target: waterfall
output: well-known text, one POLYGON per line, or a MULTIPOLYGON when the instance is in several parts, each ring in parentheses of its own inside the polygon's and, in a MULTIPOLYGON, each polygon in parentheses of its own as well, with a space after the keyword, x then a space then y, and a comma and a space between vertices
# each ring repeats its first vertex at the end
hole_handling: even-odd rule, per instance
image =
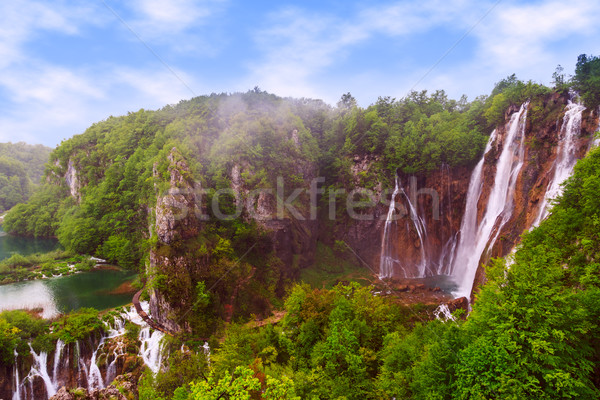
MULTIPOLYGON (((420 244, 421 257, 421 261, 417 267, 419 272, 417 278, 424 277, 426 273, 427 262, 427 258, 425 253, 424 238, 427 234, 424 220, 419 216, 417 211, 410 198, 402 188, 402 193, 406 199, 408 203, 409 207, 410 218, 412 221, 418 236, 420 244)), ((405 277, 409 277, 405 270, 404 272, 405 277)))
POLYGON ((584 106, 569 101, 566 107, 559 137, 559 147, 554 165, 554 172, 553 177, 548 186, 544 197, 541 203, 537 217, 533 224, 534 227, 539 225, 542 220, 549 214, 547 207, 550 200, 554 199, 562 193, 562 185, 566 179, 570 176, 577 160, 576 155, 577 148, 576 144, 581 128, 582 114, 585 109, 584 106))
POLYGON ((18 354, 15 347, 14 352, 15 359, 14 368, 14 377, 15 375, 14 384, 14 388, 13 393, 12 400, 21 400, 21 396, 20 387, 21 385, 19 377, 18 364, 18 354))
POLYGON ((96 388, 100 389, 104 388, 104 384, 102 376, 99 368, 96 363, 97 352, 103 347, 106 338, 102 337, 98 346, 93 353, 90 362, 90 366, 87 378, 88 384, 88 390, 90 391, 96 388))
MULTIPOLYGON (((384 229, 380 257, 379 279, 389 278, 398 273, 395 267, 397 264, 402 270, 404 278, 417 278, 426 276, 427 258, 425 250, 425 239, 427 235, 426 225, 424 219, 419 216, 418 212, 411 199, 400 185, 398 176, 395 177, 395 187, 391 198, 384 229), (397 226, 396 222, 397 218, 395 214, 396 208, 396 198, 400 192, 405 199, 408 205, 407 209, 419 240, 420 246, 421 260, 417 266, 418 271, 417 276, 403 268, 399 259, 395 257, 393 244, 394 236, 391 228, 397 226)), ((410 230, 409 225, 407 220, 407 230, 410 230)))
POLYGON ((452 321, 456 321, 455 317, 452 314, 447 304, 440 304, 433 313, 436 318, 437 319, 446 322, 450 320, 452 321))
POLYGON ((57 388, 51 379, 48 373, 47 368, 47 353, 42 351, 38 355, 32 348, 31 344, 29 344, 30 350, 34 360, 34 362, 28 375, 25 379, 32 382, 34 377, 40 377, 44 382, 46 390, 48 397, 52 397, 57 392, 57 388))
MULTIPOLYGON (((77 386, 85 386, 86 382, 82 382, 82 377, 86 377, 88 390, 105 388, 116 376, 118 358, 126 353, 126 348, 123 342, 113 343, 111 349, 111 356, 106 356, 106 372, 104 378, 96 362, 99 352, 107 345, 107 341, 121 336, 126 333, 125 322, 128 320, 141 327, 140 333, 138 338, 141 342, 140 351, 138 355, 155 375, 159 371, 164 357, 161 340, 165 335, 159 331, 151 332, 151 328, 147 324, 137 313, 132 305, 128 310, 122 312, 120 316, 115 317, 112 324, 106 324, 108 334, 101 337, 100 341, 94 350, 88 366, 85 360, 81 358, 81 349, 79 341, 74 342, 74 359, 77 363, 77 386)), ((15 349, 14 386, 12 400, 20 400, 31 397, 27 392, 34 393, 33 377, 40 377, 43 381, 49 397, 53 396, 63 383, 59 381, 59 373, 62 367, 67 368, 69 363, 61 363, 65 343, 59 339, 56 344, 51 378, 48 369, 48 355, 45 351, 37 354, 29 343, 34 362, 29 373, 21 382, 18 367, 18 354, 15 349), (22 391, 23 385, 28 381, 29 387, 22 391)), ((142 309, 148 313, 149 309, 148 302, 141 302, 142 309)), ((206 354, 207 343, 204 348, 206 354)))
POLYGON ((524 133, 528 102, 521 106, 519 112, 513 114, 507 124, 501 152, 497 160, 494 182, 482 220, 477 224, 478 204, 483 185, 482 174, 485 154, 489 152, 497 137, 497 131, 493 132, 487 144, 484 156, 479 162, 472 173, 467 194, 466 205, 460 232, 461 236, 451 273, 457 282, 458 288, 454 295, 458 297, 464 296, 469 298, 477 270, 484 252, 491 250, 502 228, 512 215, 513 205, 513 197, 517 179, 523 163, 524 151, 524 133))
POLYGON ((380 257, 379 279, 389 278, 393 276, 394 268, 394 264, 399 263, 399 261, 393 258, 392 254, 393 252, 392 239, 390 232, 392 225, 395 221, 394 217, 394 213, 396 205, 395 199, 399 191, 398 177, 396 175, 395 182, 395 188, 392 194, 385 224, 380 257))
MULTIPOLYGON (((458 232, 451 233, 448 239, 445 240, 443 233, 443 225, 442 228, 442 243, 444 243, 437 265, 437 275, 448 275, 454 259, 458 237, 458 232)), ((441 168, 442 172, 442 181, 446 180, 446 191, 445 195, 447 207, 447 210, 443 212, 442 216, 445 217, 444 220, 450 223, 452 216, 452 200, 451 191, 450 168, 448 164, 443 163, 441 168)), ((450 230, 453 228, 450 224, 450 230)))
POLYGON ((61 339, 57 339, 56 347, 54 357, 53 371, 52 380, 55 387, 58 387, 58 368, 60 361, 60 360, 65 344, 61 339))
POLYGON ((141 343, 140 350, 140 355, 145 363, 151 370, 155 374, 159 372, 162 359, 162 347, 161 340, 164 336, 163 332, 157 331, 150 333, 150 327, 143 327, 140 332, 140 339, 141 343))
POLYGON ((208 342, 205 341, 204 345, 203 346, 203 351, 205 355, 207 362, 207 363, 210 368, 210 362, 211 350, 208 342))

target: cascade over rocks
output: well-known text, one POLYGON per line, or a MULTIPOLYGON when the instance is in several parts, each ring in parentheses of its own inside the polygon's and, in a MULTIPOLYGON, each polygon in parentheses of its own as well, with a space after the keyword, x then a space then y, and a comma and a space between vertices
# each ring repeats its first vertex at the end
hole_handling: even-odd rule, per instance
MULTIPOLYGON (((378 266, 380 278, 396 279, 425 277, 436 275, 451 275, 459 286, 455 295, 470 297, 472 289, 482 284, 485 278, 481 265, 493 257, 505 256, 514 248, 523 232, 529 229, 544 216, 547 196, 559 193, 555 189, 570 172, 575 161, 585 155, 598 124, 598 116, 571 102, 566 96, 551 94, 540 104, 511 105, 505 115, 506 123, 498 126, 491 136, 482 159, 472 172, 469 168, 444 168, 414 177, 399 174, 394 207, 385 208, 379 203, 372 211, 374 217, 367 228, 362 220, 353 224, 343 238, 370 266, 378 266), (374 232, 380 237, 381 246, 372 247, 374 232)), ((389 198, 389 194, 378 192, 378 197, 389 198)))

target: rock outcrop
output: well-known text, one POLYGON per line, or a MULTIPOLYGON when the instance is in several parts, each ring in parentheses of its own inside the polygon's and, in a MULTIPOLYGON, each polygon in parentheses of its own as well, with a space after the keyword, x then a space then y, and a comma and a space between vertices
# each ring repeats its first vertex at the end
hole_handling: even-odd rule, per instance
MULTIPOLYGON (((201 230, 201 222, 198 218, 200 207, 197 203, 197 189, 196 184, 191 177, 189 166, 177 149, 173 148, 168 157, 169 164, 168 171, 169 176, 168 187, 164 193, 157 194, 157 201, 154 212, 155 218, 155 224, 151 230, 156 237, 157 244, 150 252, 148 268, 147 272, 150 280, 150 309, 154 319, 171 332, 179 332, 190 328, 184 323, 180 323, 179 312, 190 308, 193 297, 193 276, 201 266, 201 261, 194 258, 184 252, 178 250, 187 240, 195 238, 201 230)), ((158 174, 155 168, 154 174, 156 178, 158 174)))

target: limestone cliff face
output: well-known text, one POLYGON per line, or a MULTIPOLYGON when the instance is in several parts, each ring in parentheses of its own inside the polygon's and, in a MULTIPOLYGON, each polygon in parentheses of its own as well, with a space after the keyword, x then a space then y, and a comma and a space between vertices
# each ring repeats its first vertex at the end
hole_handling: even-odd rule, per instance
MULTIPOLYGON (((201 232, 201 222, 198 217, 199 207, 196 202, 196 183, 191 179, 189 167, 177 149, 173 148, 168 157, 169 166, 168 171, 169 176, 168 189, 163 193, 158 193, 155 209, 155 219, 154 228, 156 239, 156 244, 150 252, 148 268, 147 272, 150 280, 150 309, 153 318, 173 333, 189 328, 179 321, 182 310, 190 309, 193 298, 193 277, 201 263, 192 257, 188 253, 177 249, 187 240, 195 237, 201 232)), ((155 177, 159 174, 155 169, 154 173, 155 177)))
POLYGON ((65 181, 69 189, 71 196, 79 200, 81 199, 80 188, 81 188, 77 170, 71 160, 68 161, 67 169, 65 175, 65 181))
MULTIPOLYGON (((398 175, 398 191, 395 197, 394 223, 389 227, 390 247, 394 260, 394 278, 452 274, 454 266, 462 261, 455 259, 460 238, 468 191, 473 171, 474 165, 454 168, 443 167, 421 175, 398 175)), ((550 185, 554 178, 558 154, 566 141, 564 127, 569 96, 555 93, 528 105, 526 121, 522 131, 513 139, 522 144, 522 162, 509 195, 508 207, 499 219, 509 218, 501 224, 498 219, 491 235, 496 238, 492 246, 485 249, 480 260, 480 265, 488 262, 491 257, 506 256, 518 243, 522 233, 530 229, 539 218, 550 185)), ((336 219, 332 232, 326 232, 326 237, 344 240, 356 255, 360 262, 374 272, 379 273, 384 230, 394 182, 376 182, 370 186, 376 205, 360 213, 359 218, 336 219)), ((507 144, 509 120, 519 111, 519 106, 511 106, 505 113, 505 122, 498 127, 483 162, 480 194, 476 200, 476 225, 484 218, 495 182, 498 162, 504 148, 515 143, 507 144)), ((598 126, 598 114, 585 109, 576 137, 571 141, 575 159, 583 157, 590 146, 591 139, 598 126)), ((360 186, 360 173, 372 174, 372 168, 381 168, 376 157, 371 159, 356 157, 351 168, 355 186, 360 186)), ((475 289, 486 280, 481 265, 475 277, 475 289)))
MULTIPOLYGON (((203 221, 210 214, 212 218, 228 218, 230 210, 220 210, 215 200, 205 204, 197 183, 192 179, 189 167, 182 155, 174 147, 168 157, 168 187, 157 198, 151 232, 156 244, 151 248, 147 270, 150 292, 150 310, 154 319, 168 330, 174 332, 187 331, 191 329, 183 316, 192 309, 197 283, 220 273, 207 268, 216 268, 210 251, 202 251, 203 221)), ((229 171, 230 190, 223 191, 218 196, 233 195, 237 217, 249 222, 255 222, 266 233, 270 243, 261 248, 264 258, 271 257, 271 248, 279 275, 278 289, 283 289, 283 280, 296 277, 300 269, 313 263, 316 245, 318 224, 315 210, 311 219, 311 185, 317 174, 316 164, 300 160, 295 165, 296 182, 277 178, 276 188, 256 188, 252 182, 253 167, 248 164, 234 164, 229 171)), ((254 271, 251 265, 244 265, 246 260, 242 260, 231 274, 225 272, 228 279, 246 267, 247 275, 242 274, 237 282, 222 281, 218 289, 225 309, 224 318, 230 318, 236 306, 236 297, 254 271)), ((158 178, 159 173, 155 167, 154 175, 158 178)))
MULTIPOLYGON (((443 165, 439 169, 420 175, 398 174, 399 192, 395 197, 394 225, 392 229, 392 247, 402 264, 402 269, 408 277, 418 274, 417 265, 422 262, 424 255, 429 275, 433 274, 449 251, 450 241, 455 238, 460 227, 470 175, 471 167, 461 167, 453 168, 443 165), (426 228, 426 234, 421 242, 413 220, 414 216, 411 212, 411 205, 423 221, 426 228)), ((333 222, 333 232, 327 232, 322 236, 343 240, 351 249, 361 264, 378 275, 379 271, 383 234, 395 183, 378 181, 365 186, 359 178, 361 173, 373 174, 378 167, 378 159, 354 157, 351 169, 355 187, 362 187, 371 191, 374 205, 353 215, 346 212, 333 222)), ((399 270, 397 277, 405 277, 399 270)))
POLYGON ((271 240, 274 252, 280 263, 282 278, 297 278, 299 270, 311 265, 314 261, 319 225, 316 207, 318 186, 316 165, 310 162, 298 160, 295 167, 295 174, 298 179, 294 182, 287 182, 282 179, 278 180, 275 188, 256 189, 245 183, 241 176, 246 175, 251 175, 249 165, 234 165, 231 170, 231 188, 237 195, 238 206, 241 211, 241 217, 248 221, 256 221, 268 234, 271 240), (311 210, 312 205, 316 206, 311 210))
MULTIPOLYGON (((524 164, 518 176, 513 199, 514 205, 511 217, 499 232, 498 239, 488 253, 484 253, 481 261, 482 265, 494 257, 503 257, 510 253, 518 243, 523 232, 529 230, 537 219, 549 186, 552 181, 556 166, 561 141, 565 140, 562 130, 565 116, 565 107, 568 101, 568 97, 555 94, 546 97, 541 105, 542 109, 535 110, 529 105, 527 122, 525 128, 525 143, 524 164), (535 111, 544 118, 536 118, 535 111)), ((598 127, 598 114, 593 110, 584 110, 582 116, 581 127, 574 141, 574 154, 577 159, 582 158, 589 149, 594 133, 598 127)), ((499 126, 498 131, 498 138, 492 150, 485 159, 484 168, 484 176, 493 176, 496 163, 503 145, 503 139, 506 134, 505 126, 499 126)), ((484 212, 493 182, 487 181, 478 204, 479 219, 484 212)), ((485 275, 484 270, 480 265, 475 278, 474 291, 485 282, 485 275)), ((516 111, 514 107, 506 111, 506 120, 516 111)))

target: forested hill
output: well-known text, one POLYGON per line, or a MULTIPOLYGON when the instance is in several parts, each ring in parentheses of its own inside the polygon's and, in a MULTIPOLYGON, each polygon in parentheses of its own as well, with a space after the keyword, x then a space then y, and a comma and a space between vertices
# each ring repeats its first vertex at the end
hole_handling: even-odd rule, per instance
MULTIPOLYGON (((219 189, 227 186, 232 167, 236 164, 245 166, 244 183, 252 188, 274 186, 279 175, 291 184, 299 178, 296 168, 299 162, 309 163, 328 178, 327 185, 333 187, 349 179, 352 156, 376 156, 378 175, 392 181, 395 168, 408 172, 424 172, 446 163, 452 166, 472 164, 480 155, 495 117, 492 99, 478 99, 472 102, 449 100, 442 90, 430 95, 425 92, 415 93, 400 101, 385 97, 367 108, 358 107, 350 94, 344 96, 336 108, 317 100, 281 98, 256 89, 246 93, 203 96, 155 111, 141 110, 122 117, 113 117, 95 124, 84 133, 63 142, 52 154, 47 172, 52 179, 39 189, 28 204, 17 207, 7 220, 7 228, 15 234, 37 236, 58 236, 65 247, 81 252, 99 252, 103 257, 111 256, 103 245, 109 239, 114 244, 132 240, 134 249, 141 248, 139 232, 146 231, 147 217, 138 204, 151 204, 155 195, 153 169, 156 163, 162 181, 167 173, 167 154, 176 147, 190 165, 192 178, 206 188, 219 189), (78 234, 71 235, 76 225, 78 234)), ((512 84, 523 86, 523 90, 550 90, 516 81, 512 84)), ((138 263, 139 252, 134 251, 135 259, 124 264, 138 263)))
POLYGON ((0 213, 11 208, 16 204, 27 201, 35 186, 39 184, 44 171, 45 164, 48 160, 52 149, 42 145, 31 145, 21 142, 16 143, 0 143, 0 213))
MULTIPOLYGON (((597 228, 600 223, 600 149, 593 149, 579 162, 546 220, 524 235, 511 260, 492 259, 468 319, 461 310, 444 320, 434 319, 421 304, 405 307, 387 286, 382 290, 345 281, 330 290, 293 283, 319 246, 330 249, 330 258, 353 259, 340 237, 343 232, 362 230, 364 244, 373 235, 380 246, 382 237, 361 221, 360 206, 353 221, 341 209, 349 198, 335 197, 338 190, 393 188, 396 173, 421 177, 445 170, 458 170, 466 184, 478 160, 500 158, 497 145, 482 159, 489 133, 524 113, 520 142, 524 147, 553 151, 568 102, 581 100, 585 107, 586 142, 597 128, 600 99, 600 58, 580 56, 572 80, 556 73, 552 88, 510 76, 500 81, 489 95, 470 101, 449 99, 444 92, 415 92, 400 100, 383 97, 364 109, 347 93, 334 108, 318 100, 282 98, 256 89, 246 93, 205 95, 154 111, 143 110, 96 123, 82 134, 63 142, 50 156, 43 183, 26 203, 15 206, 5 218, 5 228, 17 235, 56 236, 67 250, 99 256, 125 267, 141 270, 152 318, 172 334, 163 368, 140 379, 139 397, 157 399, 254 398, 389 399, 591 399, 600 396, 600 239, 597 228), (306 206, 311 182, 320 175, 321 196, 314 219, 295 217, 290 207, 281 211, 274 205, 281 196, 304 217, 316 211, 306 206), (243 324, 276 308, 286 310, 279 323, 260 328, 243 324), (553 137, 524 134, 533 126, 554 127, 553 137), (210 359, 204 357, 204 339, 212 336, 210 359), (258 205, 236 211, 254 197, 258 205), (291 189, 302 189, 294 201, 291 189), (289 190, 280 196, 279 184, 289 190)), ((533 167, 545 161, 534 157, 520 159, 509 153, 507 159, 533 167)), ((7 322, 3 331, 17 335, 7 322)), ((12 353, 6 345, 5 358, 12 360, 12 353)), ((455 215, 466 208, 464 198, 455 215)))

